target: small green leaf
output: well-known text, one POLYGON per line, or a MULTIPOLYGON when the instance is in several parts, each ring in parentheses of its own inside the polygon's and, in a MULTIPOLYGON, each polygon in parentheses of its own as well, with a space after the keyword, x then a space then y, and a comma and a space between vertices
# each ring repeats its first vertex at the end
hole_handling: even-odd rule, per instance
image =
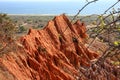
POLYGON ((120 44, 120 42, 116 41, 114 42, 114 46, 119 46, 120 44))
POLYGON ((100 27, 103 29, 105 25, 105 23, 103 17, 104 16, 100 16, 100 20, 101 22, 100 27))

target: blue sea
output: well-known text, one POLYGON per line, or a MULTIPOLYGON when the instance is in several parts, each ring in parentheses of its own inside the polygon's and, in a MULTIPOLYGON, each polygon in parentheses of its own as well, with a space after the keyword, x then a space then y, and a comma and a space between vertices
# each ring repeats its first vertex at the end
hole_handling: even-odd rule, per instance
MULTIPOLYGON (((0 13, 15 14, 60 14, 64 13, 69 14, 75 14, 79 11, 78 10, 82 8, 86 3, 85 1, 81 1, 73 2, 75 1, 69 2, 66 1, 62 2, 56 2, 58 1, 54 2, 33 2, 35 1, 31 2, 24 2, 10 1, 6 2, 4 1, 0 1, 0 13)), ((105 0, 107 1, 102 2, 104 1, 98 1, 100 2, 93 3, 86 7, 81 13, 82 15, 93 14, 102 14, 104 11, 105 10, 114 3, 117 1, 113 0, 107 0, 109 1, 105 0)), ((119 8, 120 3, 114 7, 116 8, 114 9, 120 8, 120 6, 119 8)))

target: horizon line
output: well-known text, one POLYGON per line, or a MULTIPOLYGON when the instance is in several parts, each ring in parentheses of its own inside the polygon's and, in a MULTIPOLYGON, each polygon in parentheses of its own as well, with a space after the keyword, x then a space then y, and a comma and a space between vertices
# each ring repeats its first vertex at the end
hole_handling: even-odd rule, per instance
MULTIPOLYGON (((57 16, 57 15, 61 15, 61 14, 7 14, 8 16, 57 16)), ((80 14, 78 16, 102 15, 101 14, 80 14)), ((68 16, 75 16, 76 14, 65 14, 65 15, 68 15, 68 16)), ((64 13, 63 13, 64 14, 64 13)))

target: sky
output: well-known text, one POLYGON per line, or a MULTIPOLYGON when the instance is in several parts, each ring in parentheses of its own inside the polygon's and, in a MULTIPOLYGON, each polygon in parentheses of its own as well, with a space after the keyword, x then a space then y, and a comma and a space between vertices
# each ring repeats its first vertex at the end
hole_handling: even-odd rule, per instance
POLYGON ((72 2, 79 1, 86 1, 84 0, 0 0, 1 1, 12 1, 21 2, 25 2, 30 1, 28 2, 33 2, 37 1, 38 3, 38 1, 41 2, 61 2, 72 1, 72 2))
MULTIPOLYGON (((81 2, 92 1, 94 0, 0 0, 0 2, 9 2, 7 1, 14 2, 81 2)), ((118 0, 99 0, 97 1, 108 2, 113 2, 118 0)))
MULTIPOLYGON (((87 3, 86 0, 0 0, 0 12, 4 13, 13 14, 59 14, 63 13, 72 14, 76 14, 78 11, 80 9, 87 3)), ((95 3, 93 3, 87 6, 81 13, 82 14, 101 14, 108 8, 116 2, 119 0, 99 0, 95 3)), ((120 7, 120 2, 114 7, 115 9, 120 8, 119 5, 120 7)), ((87 1, 91 1, 93 0, 89 0, 87 1)))

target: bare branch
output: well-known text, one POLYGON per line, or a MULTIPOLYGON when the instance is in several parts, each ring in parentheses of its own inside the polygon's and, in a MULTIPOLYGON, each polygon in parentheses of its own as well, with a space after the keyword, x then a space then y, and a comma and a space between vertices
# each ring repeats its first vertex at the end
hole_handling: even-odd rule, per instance
MULTIPOLYGON (((82 10, 90 4, 99 0, 95 0, 91 1, 84 5, 73 18, 71 21, 72 24, 73 20, 75 20, 78 15, 79 15, 82 10)), ((67 29, 69 27, 65 27, 67 28, 62 32, 64 33, 67 29)))

